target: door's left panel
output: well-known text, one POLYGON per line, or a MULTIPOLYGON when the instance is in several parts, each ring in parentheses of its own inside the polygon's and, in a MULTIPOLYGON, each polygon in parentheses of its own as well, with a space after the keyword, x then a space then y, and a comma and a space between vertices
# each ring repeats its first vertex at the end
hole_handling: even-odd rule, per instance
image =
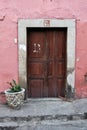
POLYGON ((28 91, 29 97, 43 97, 44 88, 44 84, 45 70, 44 72, 45 68, 45 43, 44 45, 45 39, 44 41, 45 37, 44 32, 40 30, 36 29, 29 29, 31 28, 27 29, 27 72, 28 76, 27 74, 28 84, 28 91))

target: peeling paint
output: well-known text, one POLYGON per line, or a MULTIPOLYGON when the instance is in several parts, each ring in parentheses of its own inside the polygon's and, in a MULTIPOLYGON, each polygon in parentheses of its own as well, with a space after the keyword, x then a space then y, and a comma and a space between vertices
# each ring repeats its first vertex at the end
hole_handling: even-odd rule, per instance
POLYGON ((20 47, 19 48, 24 51, 26 51, 26 46, 21 44, 20 43, 20 47))
POLYGON ((74 97, 75 91, 74 81, 75 77, 75 71, 71 71, 73 70, 72 68, 70 72, 68 72, 67 80, 66 89, 66 96, 67 98, 71 98, 74 97))
POLYGON ((74 89, 74 83, 73 85, 74 81, 75 76, 74 78, 75 75, 75 71, 73 71, 73 72, 68 74, 67 79, 67 83, 70 87, 71 85, 72 93, 74 89))
POLYGON ((5 15, 0 15, 0 21, 4 21, 5 17, 5 15))

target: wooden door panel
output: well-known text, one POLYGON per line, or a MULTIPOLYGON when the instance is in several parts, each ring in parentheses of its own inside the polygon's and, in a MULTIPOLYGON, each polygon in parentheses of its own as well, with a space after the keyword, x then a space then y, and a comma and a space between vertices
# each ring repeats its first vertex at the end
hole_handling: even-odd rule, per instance
POLYGON ((29 69, 28 74, 28 76, 31 77, 35 78, 35 77, 39 78, 38 77, 42 78, 40 77, 44 77, 44 64, 39 62, 40 63, 36 62, 33 62, 29 63, 28 67, 29 67, 28 71, 29 69))
POLYGON ((65 95, 65 79, 57 79, 57 96, 59 97, 60 96, 64 97, 65 95))
POLYGON ((53 76, 53 61, 49 61, 47 64, 47 76, 50 77, 48 76, 53 76))
POLYGON ((43 83, 44 85, 43 80, 35 79, 32 80, 31 78, 30 83, 30 96, 33 97, 43 97, 43 83))
POLYGON ((54 58, 54 39, 53 34, 54 36, 54 31, 50 30, 48 30, 47 32, 46 30, 46 35, 47 49, 47 57, 48 59, 53 58, 54 58))
POLYGON ((52 78, 48 78, 48 97, 56 97, 57 95, 57 94, 56 91, 57 93, 56 89, 56 85, 54 83, 54 79, 52 78))
POLYGON ((44 33, 39 31, 40 32, 36 31, 34 32, 30 32, 29 35, 29 58, 43 58, 44 56, 45 46, 44 42, 45 44, 44 38, 45 40, 44 35, 44 33))
POLYGON ((57 77, 61 77, 64 78, 66 73, 65 65, 64 61, 61 62, 57 61, 56 64, 56 75, 57 77))
POLYGON ((60 59, 58 58, 62 59, 60 58, 65 58, 66 56, 66 31, 62 30, 58 31, 57 31, 55 35, 56 39, 55 37, 56 43, 55 47, 56 45, 56 58, 60 59))

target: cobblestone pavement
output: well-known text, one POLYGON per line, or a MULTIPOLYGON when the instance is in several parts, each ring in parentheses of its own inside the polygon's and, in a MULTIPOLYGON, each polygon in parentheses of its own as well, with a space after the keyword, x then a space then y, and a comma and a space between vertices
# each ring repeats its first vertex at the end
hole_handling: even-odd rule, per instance
POLYGON ((25 103, 24 104, 19 110, 9 108, 7 105, 4 105, 0 104, 0 130, 87 130, 87 99, 81 99, 69 101, 64 101, 61 99, 37 99, 39 100, 34 99, 30 99, 25 103))
POLYGON ((57 120, 47 120, 43 121, 34 121, 30 122, 32 121, 28 122, 16 122, 18 123, 13 122, 7 123, 8 124, 2 123, 2 127, 0 127, 0 130, 87 130, 87 120, 83 120, 69 121, 63 121, 59 120, 61 121, 57 120))

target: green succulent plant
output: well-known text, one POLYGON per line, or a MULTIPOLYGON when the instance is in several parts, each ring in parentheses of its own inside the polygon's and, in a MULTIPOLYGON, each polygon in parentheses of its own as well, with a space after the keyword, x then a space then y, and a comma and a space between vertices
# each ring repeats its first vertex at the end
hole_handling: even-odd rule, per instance
POLYGON ((21 90, 21 86, 18 84, 17 84, 15 80, 12 80, 12 82, 6 82, 11 86, 9 92, 20 92, 21 90))

